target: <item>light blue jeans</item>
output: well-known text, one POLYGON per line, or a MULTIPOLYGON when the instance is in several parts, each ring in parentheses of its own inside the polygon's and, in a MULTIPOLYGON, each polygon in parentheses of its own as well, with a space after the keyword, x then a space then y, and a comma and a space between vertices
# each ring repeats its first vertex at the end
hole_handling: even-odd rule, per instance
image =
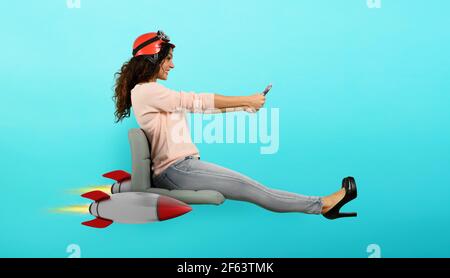
POLYGON ((299 212, 311 214, 321 214, 323 204, 321 197, 306 196, 294 193, 276 190, 268 188, 240 173, 218 165, 200 160, 193 156, 189 156, 175 162, 158 175, 153 178, 154 186, 171 190, 175 189, 196 190, 214 190, 220 192, 227 199, 250 202, 272 211, 279 212, 299 212))

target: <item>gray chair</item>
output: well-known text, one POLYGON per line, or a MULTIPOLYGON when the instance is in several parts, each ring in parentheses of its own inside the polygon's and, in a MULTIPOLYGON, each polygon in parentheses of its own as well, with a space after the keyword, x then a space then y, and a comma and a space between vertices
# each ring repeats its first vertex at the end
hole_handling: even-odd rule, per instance
POLYGON ((151 143, 142 129, 138 128, 129 129, 128 135, 132 157, 132 176, 129 188, 121 188, 121 192, 127 191, 136 192, 146 192, 169 196, 189 204, 210 204, 219 205, 223 203, 225 199, 223 195, 219 192, 211 190, 200 190, 196 191, 192 190, 168 190, 166 189, 153 187, 152 176, 150 148, 149 147, 151 143))

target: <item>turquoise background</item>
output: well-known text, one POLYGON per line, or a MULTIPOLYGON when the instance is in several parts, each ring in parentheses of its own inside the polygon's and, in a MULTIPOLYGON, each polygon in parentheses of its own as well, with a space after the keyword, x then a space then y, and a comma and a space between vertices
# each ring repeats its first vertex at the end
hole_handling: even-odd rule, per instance
POLYGON ((73 243, 80 246, 83 257, 370 257, 366 249, 369 244, 379 244, 382 257, 448 257, 450 253, 450 170, 450 108, 449 56, 450 34, 449 1, 382 0, 382 8, 369 10, 365 0, 310 1, 137 1, 81 0, 81 9, 68 9, 65 0, 2 1, 1 17, 0 73, 2 110, 0 149, 1 153, 2 193, 0 257, 67 257, 66 247, 73 243), (271 81, 274 87, 267 97, 266 108, 280 107, 280 148, 274 155, 260 155, 261 144, 197 144, 203 159, 243 173, 270 187, 310 195, 325 195, 337 190, 343 177, 349 175, 356 177, 360 196, 346 210, 358 210, 359 218, 330 221, 320 216, 291 213, 273 213, 253 204, 228 200, 221 206, 195 206, 191 213, 169 221, 140 225, 115 224, 106 229, 91 229, 79 224, 91 215, 66 215, 49 213, 50 208, 87 203, 80 196, 67 194, 67 190, 93 184, 110 183, 101 174, 116 169, 131 170, 127 130, 138 126, 133 115, 120 124, 114 124, 113 75, 131 55, 131 45, 138 34, 163 29, 177 46, 174 52, 175 69, 163 84, 174 89, 215 92, 227 95, 249 95, 261 90, 271 81))

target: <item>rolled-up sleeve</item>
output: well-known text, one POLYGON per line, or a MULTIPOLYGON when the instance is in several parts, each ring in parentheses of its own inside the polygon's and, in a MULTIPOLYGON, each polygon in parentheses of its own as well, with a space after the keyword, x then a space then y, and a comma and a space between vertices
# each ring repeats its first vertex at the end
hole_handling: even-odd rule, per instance
MULTIPOLYGON (((212 93, 205 93, 185 92, 181 91, 179 99, 181 103, 180 102, 179 108, 187 110, 196 113, 196 112, 200 113, 210 109, 214 109, 214 94, 212 93)), ((178 102, 178 98, 176 101, 178 102)))
POLYGON ((167 88, 160 84, 152 82, 150 86, 140 88, 139 96, 136 100, 140 102, 139 104, 145 107, 146 112, 167 112, 188 111, 194 113, 202 113, 214 109, 214 93, 202 93, 178 91, 167 88))

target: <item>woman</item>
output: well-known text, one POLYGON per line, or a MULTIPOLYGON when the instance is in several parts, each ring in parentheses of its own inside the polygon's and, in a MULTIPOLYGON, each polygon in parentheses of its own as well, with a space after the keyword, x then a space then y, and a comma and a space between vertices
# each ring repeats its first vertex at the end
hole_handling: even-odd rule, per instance
POLYGON ((265 103, 265 95, 258 93, 248 96, 226 96, 210 93, 201 93, 178 91, 171 90, 158 83, 157 80, 167 80, 170 70, 174 69, 173 58, 173 50, 176 46, 168 42, 171 40, 161 30, 156 33, 149 33, 139 36, 135 41, 133 47, 133 57, 121 67, 120 71, 116 73, 115 95, 116 109, 115 114, 117 123, 130 115, 131 105, 138 123, 144 131, 151 142, 153 181, 156 187, 169 189, 206 190, 214 190, 223 194, 225 198, 230 199, 251 202, 269 210, 277 212, 299 212, 311 214, 321 214, 330 219, 345 217, 356 216, 356 213, 340 213, 340 207, 357 197, 355 180, 351 177, 344 178, 340 190, 328 196, 322 197, 305 196, 298 194, 271 189, 266 187, 246 176, 237 172, 218 165, 200 160, 199 150, 192 142, 184 111, 196 113, 213 113, 243 110, 254 112, 258 111, 265 103))

